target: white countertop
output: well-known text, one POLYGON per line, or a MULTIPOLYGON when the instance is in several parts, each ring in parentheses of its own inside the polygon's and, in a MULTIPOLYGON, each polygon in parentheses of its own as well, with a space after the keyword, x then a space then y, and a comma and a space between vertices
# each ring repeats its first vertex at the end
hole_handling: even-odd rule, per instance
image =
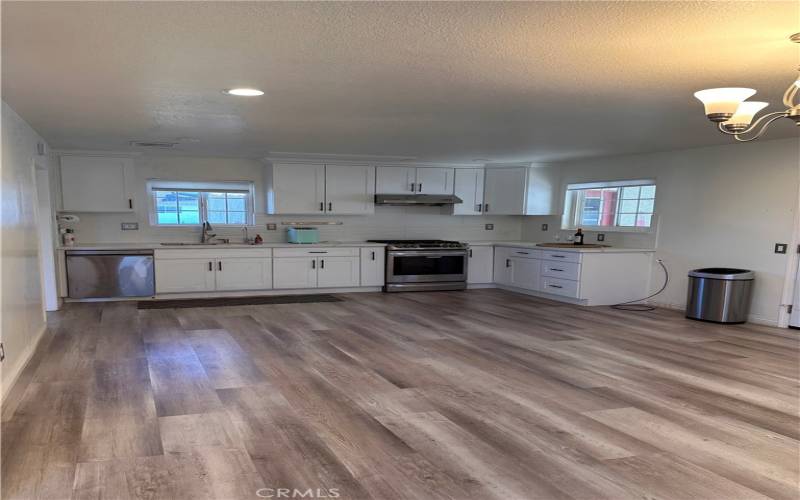
POLYGON ((614 247, 590 248, 582 247, 577 245, 573 247, 546 247, 538 246, 539 242, 511 241, 470 241, 466 242, 471 246, 500 246, 526 248, 563 252, 594 253, 632 253, 655 252, 655 249, 645 249, 614 247))
POLYGON ((374 243, 362 241, 352 241, 348 242, 340 241, 330 241, 313 244, 295 244, 283 242, 267 242, 257 245, 252 245, 240 243, 220 244, 199 244, 163 245, 160 243, 79 243, 73 246, 59 246, 57 250, 130 250, 153 249, 165 250, 174 249, 193 249, 202 248, 207 249, 216 248, 220 249, 233 248, 285 248, 308 247, 384 247, 387 245, 380 243, 374 243))

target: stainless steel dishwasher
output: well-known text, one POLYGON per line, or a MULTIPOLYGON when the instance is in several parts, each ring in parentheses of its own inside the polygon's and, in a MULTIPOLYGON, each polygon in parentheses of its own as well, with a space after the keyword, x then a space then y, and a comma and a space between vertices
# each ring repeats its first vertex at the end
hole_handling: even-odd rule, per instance
POLYGON ((153 296, 155 292, 153 250, 68 250, 66 254, 66 263, 68 294, 69 298, 104 298, 153 296))

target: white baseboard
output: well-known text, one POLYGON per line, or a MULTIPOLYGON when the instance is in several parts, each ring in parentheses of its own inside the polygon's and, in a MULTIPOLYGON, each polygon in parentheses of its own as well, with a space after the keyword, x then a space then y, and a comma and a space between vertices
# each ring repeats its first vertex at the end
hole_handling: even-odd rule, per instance
POLYGON ((48 326, 44 324, 35 335, 33 341, 29 343, 25 349, 21 354, 17 364, 10 369, 14 370, 10 374, 7 372, 8 368, 3 367, 2 380, 2 388, 0 389, 2 402, 5 403, 6 398, 24 370, 27 366, 44 336, 48 326))
POLYGON ((302 295, 348 293, 379 292, 383 291, 381 287, 347 287, 343 288, 326 288, 304 289, 279 289, 251 291, 220 291, 204 292, 159 294, 154 297, 133 297, 93 299, 65 299, 66 302, 97 302, 130 301, 166 300, 179 299, 206 298, 233 297, 269 296, 286 295, 302 295))
MULTIPOLYGON (((759 315, 749 314, 747 320, 748 322, 756 324, 775 327, 779 327, 777 319, 764 317, 759 315)), ((686 309, 686 304, 664 303, 665 302, 648 301, 648 304, 662 308, 684 312, 686 309)))

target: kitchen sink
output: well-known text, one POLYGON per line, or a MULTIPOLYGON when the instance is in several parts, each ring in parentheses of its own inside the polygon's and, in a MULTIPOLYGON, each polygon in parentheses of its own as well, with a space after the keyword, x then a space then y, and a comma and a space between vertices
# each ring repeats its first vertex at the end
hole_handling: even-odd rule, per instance
POLYGON ((572 243, 539 243, 535 246, 554 248, 607 248, 611 245, 591 244, 576 245, 572 243))

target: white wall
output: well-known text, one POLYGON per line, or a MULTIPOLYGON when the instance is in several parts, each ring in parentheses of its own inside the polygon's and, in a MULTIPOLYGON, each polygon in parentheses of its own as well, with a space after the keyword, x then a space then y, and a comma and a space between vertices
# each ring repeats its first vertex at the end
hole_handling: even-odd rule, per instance
MULTIPOLYGON (((432 238, 470 240, 520 240, 524 217, 518 216, 447 216, 447 208, 433 207, 394 207, 378 206, 373 216, 269 216, 264 213, 263 164, 258 161, 242 159, 160 156, 142 156, 136 158, 136 207, 149 207, 146 190, 146 180, 153 178, 176 180, 248 180, 256 183, 256 225, 250 227, 250 237, 260 233, 266 241, 285 241, 285 227, 280 224, 284 221, 342 221, 342 226, 320 226, 321 240, 356 241, 370 239, 409 238, 432 238), (278 231, 267 231, 264 225, 270 221, 278 224, 278 231), (494 223, 494 230, 488 231, 483 228, 486 223, 494 223)), ((143 209, 134 214, 79 214, 80 222, 69 226, 75 229, 78 243, 192 241, 200 238, 200 228, 162 228, 149 226, 147 209, 143 209), (120 231, 120 222, 139 222, 139 231, 120 231)), ((229 228, 214 226, 214 232, 220 237, 231 237, 234 241, 242 236, 241 227, 229 228)))
MULTIPOLYGON (((655 301, 682 309, 685 305, 688 269, 717 266, 749 268, 757 273, 751 312, 752 320, 770 323, 777 321, 788 256, 773 253, 774 243, 791 241, 794 215, 798 208, 798 181, 800 177, 800 139, 785 139, 659 153, 590 159, 559 164, 562 172, 562 189, 567 183, 655 177, 657 181, 656 210, 658 221, 656 230, 649 234, 607 233, 607 243, 617 246, 655 248, 670 270, 671 284, 655 301)), ((530 217, 525 222, 523 238, 534 241, 551 241, 557 233, 564 236, 575 231, 560 231, 560 217, 530 217), (544 221, 550 225, 550 231, 542 232, 540 226, 544 221)), ((650 287, 657 288, 663 280, 660 268, 654 267, 650 287)), ((587 242, 594 242, 596 236, 590 232, 587 242)))
POLYGON ((2 162, 0 166, 2 181, 0 231, 0 291, 0 311, 2 315, 0 322, 0 335, 4 345, 6 358, 0 367, 0 382, 4 398, 29 358, 46 325, 43 311, 36 220, 36 189, 33 173, 34 160, 38 158, 43 165, 49 168, 50 158, 36 156, 36 143, 44 143, 43 139, 3 101, 2 106, 2 162))

